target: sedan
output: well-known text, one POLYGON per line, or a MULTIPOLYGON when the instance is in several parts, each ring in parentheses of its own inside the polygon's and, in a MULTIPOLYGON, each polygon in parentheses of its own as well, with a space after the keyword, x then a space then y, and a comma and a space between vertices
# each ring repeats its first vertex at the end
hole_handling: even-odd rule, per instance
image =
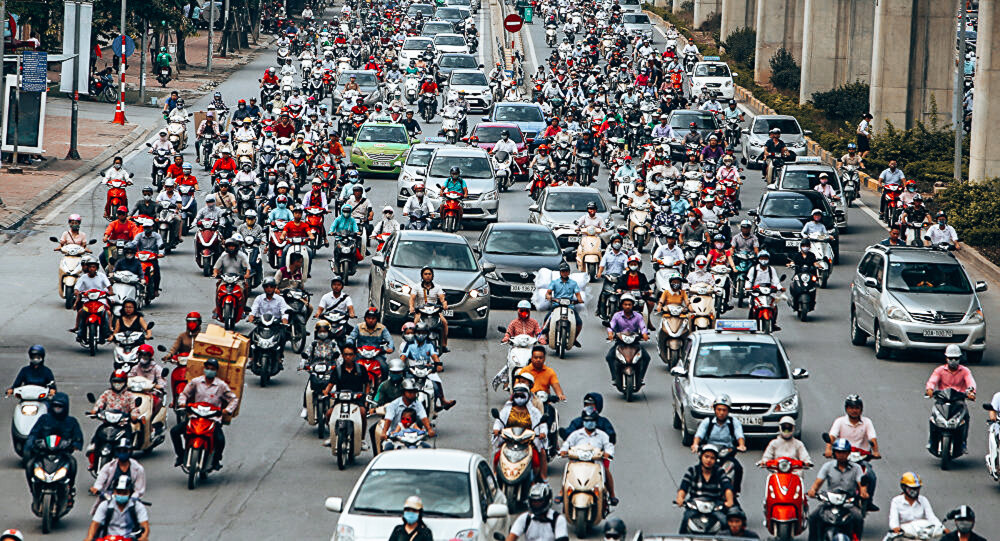
POLYGON ((575 247, 579 244, 579 237, 575 221, 587 214, 587 203, 594 202, 597 206, 597 214, 607 225, 607 229, 613 229, 613 221, 610 217, 610 212, 599 191, 595 188, 575 186, 553 186, 545 189, 538 202, 529 207, 529 222, 542 225, 552 230, 558 238, 560 248, 575 247))
POLYGON ((413 3, 408 7, 406 14, 409 17, 415 18, 419 12, 425 20, 426 20, 432 17, 435 10, 435 6, 428 4, 413 3))
POLYGON ((463 35, 452 33, 439 33, 434 36, 433 40, 436 50, 440 53, 451 53, 470 54, 470 48, 463 35))
POLYGON ((453 33, 455 30, 453 23, 442 20, 432 20, 425 23, 421 29, 421 36, 425 36, 432 37, 440 33, 453 33))
POLYGON ((495 534, 506 534, 510 521, 506 500, 486 460, 479 455, 459 450, 430 449, 426 450, 400 450, 378 454, 364 471, 346 500, 340 497, 327 498, 324 505, 329 511, 341 514, 331 541, 386 541, 400 521, 405 500, 412 494, 420 495, 423 505, 423 520, 439 539, 460 539, 464 541, 493 541, 495 534))
POLYGON ((490 287, 483 275, 496 271, 495 267, 488 263, 480 266, 467 240, 460 235, 440 232, 403 230, 389 238, 381 252, 372 256, 372 270, 369 276, 369 297, 371 305, 379 307, 383 324, 396 327, 409 319, 409 296, 421 283, 420 270, 427 265, 435 270, 435 284, 443 289, 448 308, 442 312, 451 326, 469 327, 474 337, 485 338, 488 324, 490 287))
POLYGON ((437 9, 435 13, 435 19, 446 21, 452 24, 453 30, 450 30, 453 32, 460 29, 460 25, 464 25, 464 24, 471 14, 469 10, 460 7, 444 6, 437 9))
POLYGON ((682 137, 690 131, 690 124, 695 122, 695 127, 704 141, 712 133, 718 130, 720 126, 715 115, 710 111, 690 110, 675 110, 670 113, 668 123, 673 128, 676 138, 670 144, 670 156, 673 161, 686 161, 685 149, 682 137))
POLYGON ((496 223, 499 218, 499 193, 494 171, 489 157, 484 150, 477 148, 449 146, 436 150, 427 169, 425 185, 432 204, 440 204, 440 187, 446 184, 452 167, 459 167, 461 176, 468 186, 468 197, 462 201, 463 213, 463 220, 479 220, 496 223))
POLYGON ((439 85, 448 79, 452 71, 461 69, 464 70, 482 70, 483 66, 472 54, 452 53, 444 53, 439 56, 437 60, 438 67, 437 74, 439 85))
POLYGON ((761 249, 769 251, 772 256, 781 256, 786 258, 797 250, 801 241, 801 231, 805 223, 812 219, 812 211, 817 208, 823 211, 823 223, 834 238, 831 243, 834 254, 834 263, 839 263, 839 239, 834 218, 834 211, 829 202, 823 195, 813 190, 796 190, 792 191, 769 191, 764 193, 757 209, 748 211, 748 215, 757 221, 757 233, 761 249))
POLYGON ((506 123, 491 123, 481 122, 476 125, 470 137, 478 137, 477 145, 490 153, 501 137, 501 133, 506 130, 509 135, 510 140, 514 142, 517 148, 517 153, 514 159, 518 167, 518 177, 522 180, 528 180, 527 167, 529 159, 526 142, 519 128, 514 124, 506 123))
MULTIPOLYGON (((670 371, 674 378, 672 387, 673 427, 682 431, 682 444, 691 445, 700 421, 714 415, 714 399, 722 394, 728 394, 732 402, 730 412, 742 423, 745 437, 773 437, 779 433, 778 420, 787 415, 797 420, 796 430, 800 432, 803 425, 800 397, 793 380, 809 377, 805 369, 792 369, 781 343, 772 335, 740 330, 720 332, 711 330, 694 332, 686 353, 670 371)), ((746 320, 746 328, 756 328, 754 320, 746 320)))
POLYGON ((397 180, 397 205, 402 207, 406 201, 413 193, 412 188, 415 183, 424 181, 426 174, 426 170, 434 150, 443 146, 444 142, 442 137, 440 143, 427 142, 415 145, 411 149, 402 165, 401 173, 397 180))
POLYGON ((464 96, 469 105, 470 111, 486 112, 493 103, 493 94, 485 75, 480 69, 470 70, 456 70, 451 71, 447 84, 447 95, 449 100, 459 98, 459 94, 464 91, 464 96))
POLYGON ((364 99, 365 105, 370 107, 382 99, 377 75, 374 70, 344 70, 338 77, 333 96, 334 104, 339 104, 342 100, 345 85, 349 83, 352 76, 355 77, 355 81, 359 86, 359 90, 364 99))
POLYGON ((541 268, 556 270, 564 258, 558 242, 551 229, 541 225, 526 223, 504 223, 489 225, 481 236, 475 248, 480 257, 480 263, 492 263, 497 269, 485 276, 490 285, 492 306, 502 302, 513 303, 523 299, 529 299, 535 290, 534 280, 536 272, 541 268))
POLYGON ((834 197, 830 202, 834 210, 835 221, 839 230, 847 230, 847 208, 846 201, 843 197, 841 182, 837 170, 831 166, 820 162, 818 158, 810 157, 803 157, 782 167, 779 178, 775 184, 768 185, 768 189, 789 190, 814 190, 819 183, 819 175, 825 173, 828 177, 828 183, 834 191, 834 197))
POLYGON ((632 36, 639 35, 651 39, 653 32, 653 26, 647 14, 639 12, 627 12, 622 15, 622 22, 627 33, 632 36))
POLYGON ((760 115, 755 117, 751 127, 742 130, 741 148, 743 149, 743 156, 740 161, 749 168, 762 168, 765 162, 764 147, 769 137, 769 131, 774 128, 778 128, 781 132, 780 138, 792 152, 799 156, 804 156, 806 152, 805 136, 813 133, 807 130, 803 131, 795 117, 784 115, 760 115))

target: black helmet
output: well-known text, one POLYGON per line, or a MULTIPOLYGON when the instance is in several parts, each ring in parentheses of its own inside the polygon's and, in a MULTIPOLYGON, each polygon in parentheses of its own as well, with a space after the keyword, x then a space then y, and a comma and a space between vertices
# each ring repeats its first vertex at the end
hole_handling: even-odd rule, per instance
POLYGON ((743 510, 738 506, 733 506, 728 509, 726 513, 727 519, 732 518, 738 518, 746 522, 747 518, 743 510))
POLYGON ((530 510, 535 514, 539 514, 547 512, 550 506, 552 497, 552 490, 549 484, 545 483, 536 483, 529 489, 528 500, 530 510))
POLYGON ((43 346, 37 344, 30 347, 28 351, 28 355, 29 359, 36 358, 41 358, 43 361, 45 357, 45 350, 43 346))
POLYGON ((114 442, 114 453, 131 453, 132 449, 131 444, 128 437, 124 437, 114 442))
POLYGON ((859 395, 855 394, 851 394, 846 397, 844 405, 845 408, 850 407, 863 407, 863 402, 859 395))
POLYGON ((269 278, 265 278, 262 282, 262 287, 276 287, 277 284, 273 277, 267 277, 269 278))
POLYGON ((379 309, 373 306, 369 306, 365 311, 364 318, 366 318, 370 316, 375 318, 376 320, 380 317, 379 309))
POLYGON ((603 531, 603 534, 605 539, 609 538, 624 539, 627 532, 626 524, 618 517, 612 517, 605 520, 603 531))
POLYGON ((69 411, 70 400, 67 394, 63 392, 57 392, 50 401, 48 413, 58 420, 63 420, 67 418, 69 411))
POLYGON ((450 169, 450 174, 461 174, 460 168, 457 166, 452 166, 450 169))
POLYGON ((713 236, 713 241, 720 241, 724 242, 726 239, 724 235, 720 233, 713 236))
POLYGON ((597 208, 596 202, 592 201, 588 202, 586 209, 587 208, 588 210, 592 209, 596 210, 597 208))
POLYGON ((568 263, 564 261, 563 261, 559 264, 558 269, 560 272, 565 271, 569 271, 570 267, 568 263))
POLYGON ((502 129, 500 133, 501 136, 508 136, 508 138, 510 134, 509 130, 505 129, 502 129))

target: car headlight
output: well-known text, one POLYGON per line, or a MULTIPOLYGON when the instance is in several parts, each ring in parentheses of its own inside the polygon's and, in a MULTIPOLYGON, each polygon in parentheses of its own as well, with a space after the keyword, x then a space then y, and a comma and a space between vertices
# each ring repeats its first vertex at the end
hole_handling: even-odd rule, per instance
POLYGON ((478 537, 478 529, 467 529, 457 532, 453 538, 453 540, 466 541, 470 541, 478 537))
POLYGON ((691 404, 693 409, 700 411, 712 411, 713 407, 712 400, 708 397, 698 394, 693 394, 691 397, 691 404))
POLYGON ((352 526, 342 524, 338 524, 336 534, 336 541, 354 541, 355 537, 355 532, 352 526))
POLYGON ((973 311, 967 316, 967 323, 980 323, 984 321, 984 316, 982 311, 979 307, 973 311))
POLYGON ((363 152, 357 147, 353 147, 351 153, 352 155, 359 156, 363 156, 363 152))
POLYGON ((474 298, 485 297, 489 295, 489 286, 487 282, 480 287, 471 289, 469 292, 469 297, 474 298))
POLYGON ((492 190, 494 191, 485 192, 481 195, 480 200, 483 201, 490 201, 499 200, 499 192, 496 190, 492 190))
POLYGON ((765 228, 758 228, 758 232, 763 236, 770 237, 780 237, 780 233, 776 231, 767 229, 765 228))
POLYGON ((416 180, 410 175, 411 174, 405 173, 401 175, 400 181, 401 183, 406 184, 412 183, 416 180))
POLYGON ((797 393, 790 396, 779 402, 775 408, 775 412, 796 412, 799 408, 799 399, 797 393))
POLYGON ((887 317, 894 320, 903 321, 909 321, 911 320, 909 316, 904 309, 898 306, 888 306, 886 313, 887 317))
POLYGON ((405 295, 410 295, 412 290, 411 286, 401 281, 395 280, 389 280, 388 283, 389 286, 392 291, 405 295))
POLYGON ((732 81, 726 81, 724 85, 727 88, 732 86, 733 85, 732 81))

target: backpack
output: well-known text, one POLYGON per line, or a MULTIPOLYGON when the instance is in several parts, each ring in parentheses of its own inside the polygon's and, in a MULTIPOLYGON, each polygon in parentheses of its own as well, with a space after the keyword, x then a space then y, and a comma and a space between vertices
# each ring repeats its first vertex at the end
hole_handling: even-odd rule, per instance
MULTIPOLYGON (((105 516, 99 528, 97 538, 99 538, 107 535, 109 525, 114 514, 115 504, 114 499, 108 501, 105 516)), ((131 525, 130 527, 133 531, 139 528, 140 523, 138 519, 134 501, 132 504, 126 510, 128 514, 131 525)))
MULTIPOLYGON (((553 535, 555 535, 556 523, 560 515, 556 510, 550 510, 552 514, 551 520, 548 521, 550 525, 553 535)), ((533 513, 529 512, 527 514, 525 525, 525 534, 527 533, 530 527, 533 517, 533 513)))
MULTIPOLYGON (((735 434, 734 422, 732 416, 727 416, 726 423, 725 423, 728 428, 733 444, 735 445, 737 441, 735 434)), ((709 422, 705 436, 702 441, 708 441, 712 432, 714 428, 717 424, 713 417, 709 422)))

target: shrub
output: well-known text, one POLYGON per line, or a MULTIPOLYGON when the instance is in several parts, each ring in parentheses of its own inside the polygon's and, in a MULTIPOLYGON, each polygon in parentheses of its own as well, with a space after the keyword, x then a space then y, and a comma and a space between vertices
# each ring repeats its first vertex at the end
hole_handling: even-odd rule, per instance
POLYGON ((860 81, 856 81, 825 92, 817 92, 812 95, 812 102, 819 109, 825 111, 827 118, 831 120, 843 120, 857 122, 869 109, 869 84, 860 81))
POLYGON ((713 34, 717 34, 721 26, 721 12, 715 12, 708 17, 702 24, 699 29, 701 31, 708 32, 712 32, 713 34))
POLYGON ((1000 178, 994 178, 980 183, 960 183, 949 186, 937 199, 938 206, 948 214, 950 224, 957 230, 960 239, 974 246, 993 247, 1000 246, 1000 178))
POLYGON ((746 66, 753 66, 755 58, 756 44, 756 33, 754 29, 750 28, 738 28, 729 35, 721 44, 725 49, 727 54, 739 64, 746 66))
POLYGON ((694 5, 694 0, 686 0, 681 3, 681 10, 689 13, 693 13, 694 5))
POLYGON ((789 51, 782 47, 775 53, 769 61, 772 73, 770 81, 776 88, 788 90, 797 91, 800 83, 800 68, 789 51))

